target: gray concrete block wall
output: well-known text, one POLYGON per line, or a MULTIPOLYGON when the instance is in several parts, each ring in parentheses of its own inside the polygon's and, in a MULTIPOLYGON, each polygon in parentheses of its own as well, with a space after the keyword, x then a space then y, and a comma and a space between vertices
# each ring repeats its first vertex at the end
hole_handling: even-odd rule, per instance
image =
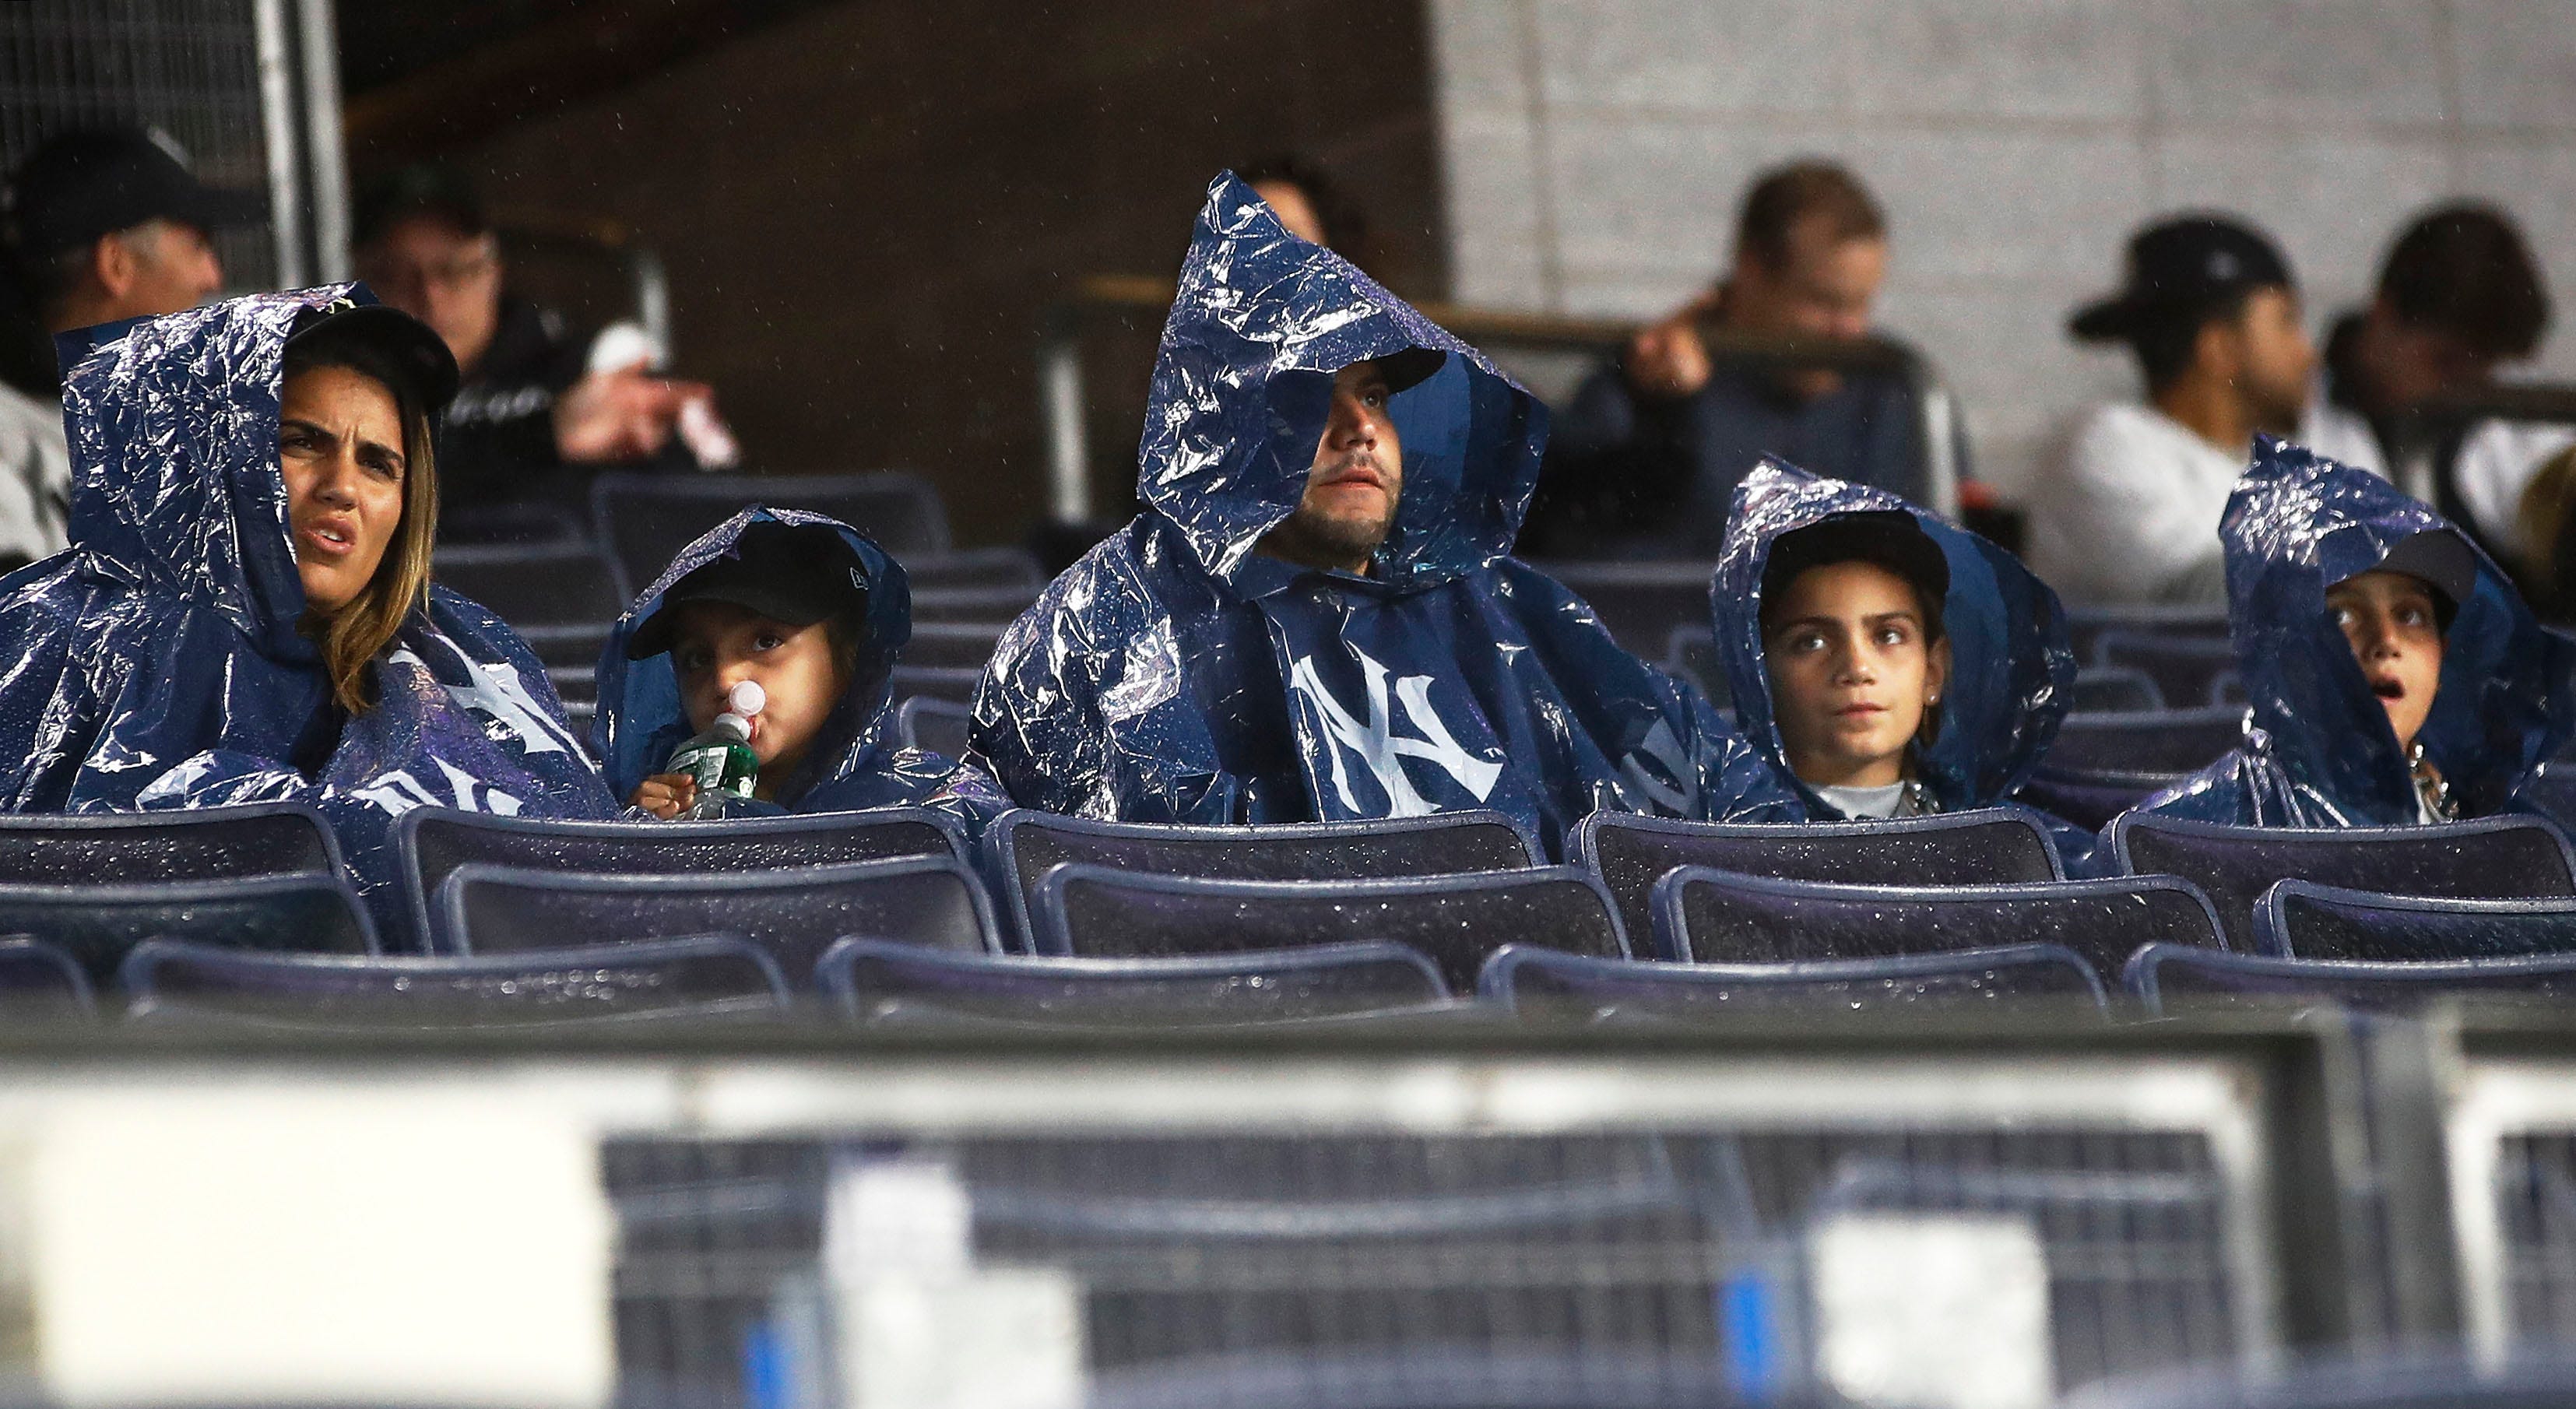
POLYGON ((1933 355, 1966 403, 1982 471, 2011 490, 2087 404, 2136 394, 2127 357, 2078 347, 2062 333, 2066 312, 2115 280, 2126 234, 2154 214, 2187 207, 2226 207, 2256 219, 2281 238, 2309 291, 2312 323, 2363 297, 2395 228, 2424 205, 2453 195, 2492 198, 2519 216, 2547 265, 2562 312, 2541 366, 2576 380, 2576 174, 2576 0, 1431 0, 1454 296, 1471 303, 1589 315, 1650 316, 1690 296, 1724 264, 1736 200, 1754 172, 1789 157, 1819 153, 1850 163, 1888 206, 1895 242, 1883 320, 1933 355))

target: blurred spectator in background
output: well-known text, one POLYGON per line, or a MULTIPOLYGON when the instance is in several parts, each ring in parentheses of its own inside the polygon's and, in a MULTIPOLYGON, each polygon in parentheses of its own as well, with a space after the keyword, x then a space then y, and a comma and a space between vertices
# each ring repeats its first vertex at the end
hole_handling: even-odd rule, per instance
POLYGON ((660 377, 652 372, 663 351, 622 323, 596 337, 574 334, 560 315, 505 292, 505 266, 498 238, 478 197, 458 176, 436 168, 415 165, 373 183, 361 196, 355 220, 357 271, 382 300, 423 320, 446 340, 465 378, 442 423, 441 456, 443 515, 469 522, 478 508, 524 502, 585 503, 590 476, 602 467, 725 468, 732 462, 731 438, 714 415, 712 390, 703 384, 660 377))
POLYGON ((2190 215, 2158 222, 2129 243, 2125 287, 2073 316, 2069 331, 2081 341, 2126 343, 2137 355, 2147 391, 2146 405, 2104 405, 2085 419, 2063 461, 2044 467, 2031 496, 2029 555, 2032 566, 2068 599, 2084 604, 2225 604, 2225 563, 2217 530, 2230 494, 2249 460, 2255 432, 2291 436, 2298 426, 2315 360, 2289 264, 2268 236, 2228 216, 2190 215))
POLYGON ((210 189, 198 182, 167 137, 133 128, 68 131, 41 144, 11 175, 7 200, 7 247, 20 298, 9 331, 9 387, 0 388, 0 567, 15 567, 64 549, 71 478, 49 335, 192 308, 222 287, 222 269, 210 239, 213 231, 263 219, 266 204, 258 194, 210 189))
POLYGON ((1366 241, 1366 222, 1359 209, 1347 199, 1332 176, 1314 159, 1293 152, 1262 157, 1236 168, 1238 176, 1258 194, 1292 235, 1353 258, 1366 241))
POLYGON ((1547 469, 1521 547, 1524 552, 1595 556, 1717 557, 1735 487, 1764 455, 1773 455, 1835 478, 1920 495, 1916 421, 1909 391, 1896 375, 1811 367, 1780 371, 1718 365, 1698 330, 1701 323, 1754 336, 1847 339, 1868 336, 1890 249, 1882 210, 1856 177, 1836 164, 1807 160, 1768 172, 1749 189, 1739 217, 1732 267, 1713 289, 1635 336, 1619 361, 1588 378, 1555 426, 1547 469))

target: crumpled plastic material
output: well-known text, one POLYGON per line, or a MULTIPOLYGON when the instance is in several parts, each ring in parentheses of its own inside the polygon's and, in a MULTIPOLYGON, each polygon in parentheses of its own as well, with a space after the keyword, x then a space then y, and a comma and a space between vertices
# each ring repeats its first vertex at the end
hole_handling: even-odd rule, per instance
POLYGON ((1022 805, 1097 818, 1201 824, 1372 818, 1490 807, 1517 818, 1555 847, 1571 825, 1597 808, 1697 818, 1796 820, 1800 812, 1762 761, 1696 693, 1620 649, 1576 595, 1508 555, 1536 482, 1546 408, 1489 362, 1335 255, 1289 235, 1250 189, 1228 173, 1211 184, 1160 345, 1138 464, 1144 513, 1060 577, 1004 635, 978 695, 970 737, 1007 792, 1022 805), (1397 523, 1370 576, 1302 569, 1254 552, 1258 541, 1296 509, 1328 412, 1334 371, 1416 347, 1446 354, 1439 371, 1389 403, 1405 450, 1397 523))
POLYGON ((296 631, 304 609, 278 453, 282 349, 298 314, 344 297, 374 302, 361 285, 251 296, 94 333, 65 380, 65 419, 75 470, 69 550, 0 579, 0 639, 12 643, 10 666, 0 678, 0 805, 13 812, 171 809, 280 800, 312 801, 328 816, 381 933, 397 948, 408 929, 389 838, 395 817, 434 804, 507 815, 600 818, 614 809, 537 659, 518 635, 477 604, 436 586, 374 668, 379 705, 353 719, 337 712, 315 646, 296 631))
POLYGON ((629 661, 627 643, 682 577, 737 552, 741 535, 755 524, 820 525, 838 532, 858 556, 868 595, 867 635, 851 680, 810 746, 800 771, 773 789, 782 802, 727 798, 726 816, 847 811, 890 806, 929 805, 951 813, 975 829, 1008 805, 980 770, 964 769, 938 753, 901 747, 893 740, 894 712, 890 676, 912 634, 909 579, 900 564, 866 536, 836 519, 811 511, 753 506, 743 509, 687 546, 613 626, 597 667, 598 702, 591 739, 615 797, 626 800, 646 777, 661 772, 673 752, 692 736, 670 654, 629 661))
MULTIPOLYGON (((1932 743, 1917 749, 1917 779, 1944 813, 2003 804, 2029 779, 2060 730, 2077 670, 2063 607, 2053 591, 2009 552, 1884 490, 1812 474, 1768 457, 1739 484, 1711 589, 1713 633, 1725 664, 1739 729, 1816 818, 1839 814, 1791 771, 1772 705, 1760 619, 1762 581, 1773 544, 1782 536, 1844 514, 1903 513, 1942 550, 1949 567, 1950 589, 1941 607, 1953 665, 1939 705, 1941 724, 1932 743)), ((2096 864, 2098 837, 2072 823, 2038 812, 2071 876, 2099 874, 2110 864, 2106 855, 2096 864)))
MULTIPOLYGON (((2376 566, 2399 542, 2420 532, 2456 529, 2440 515, 2379 477, 2269 437, 2258 437, 2254 461, 2232 495, 2222 523, 2233 643, 2252 711, 2244 741, 2234 752, 2140 805, 2155 813, 2237 824, 2300 827, 2411 825, 2420 820, 2410 771, 2390 724, 2324 599, 2328 586, 2376 566)), ((2570 698, 2576 640, 2539 624, 2501 569, 2477 550, 2478 586, 2446 633, 2439 687, 2419 740, 2467 816, 2535 810, 2567 824, 2566 808, 2543 801, 2555 759, 2576 735, 2576 698, 2570 698)))

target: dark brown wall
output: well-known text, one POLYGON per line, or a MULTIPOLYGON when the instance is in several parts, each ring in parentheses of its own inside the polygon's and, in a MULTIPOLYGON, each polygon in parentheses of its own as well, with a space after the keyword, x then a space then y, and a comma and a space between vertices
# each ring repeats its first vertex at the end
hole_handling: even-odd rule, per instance
MULTIPOLYGON (((1289 146, 1322 157, 1362 201, 1374 231, 1368 264, 1398 290, 1433 296, 1445 287, 1427 41, 1420 4, 1378 0, 1097 0, 1065 6, 850 0, 738 39, 618 91, 445 156, 483 179, 495 205, 617 218, 661 251, 671 272, 682 370, 713 380, 756 468, 794 472, 902 466, 928 474, 947 494, 964 543, 1012 541, 1044 512, 1044 473, 1033 356, 1040 311, 1079 276, 1102 272, 1168 275, 1177 268, 1205 182, 1225 162, 1289 146)), ((1131 481, 1148 341, 1108 338, 1093 379, 1097 479, 1113 488, 1131 481)))

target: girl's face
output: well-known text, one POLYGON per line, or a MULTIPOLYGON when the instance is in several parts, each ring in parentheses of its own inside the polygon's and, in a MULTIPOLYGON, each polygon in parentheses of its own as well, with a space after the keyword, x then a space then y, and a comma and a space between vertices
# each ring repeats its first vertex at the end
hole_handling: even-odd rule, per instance
POLYGON ((371 582, 402 523, 407 466, 400 410, 392 393, 378 381, 350 368, 323 366, 302 371, 287 381, 281 393, 280 465, 288 499, 290 531, 308 607, 328 615, 355 600, 371 582))
POLYGON ((2338 582, 2327 590, 2326 602, 2337 626, 2343 631, 2373 693, 2383 704, 2401 749, 2411 748, 2430 712, 2438 687, 2444 645, 2432 589, 2419 579, 2401 573, 2372 570, 2338 582))
POLYGON ((1766 604, 1765 651, 1774 711, 1791 771, 1810 786, 1884 786, 1904 780, 1905 749, 1921 729, 1927 704, 1937 702, 1949 667, 1948 645, 1928 643, 1923 613, 1912 585, 1898 574, 1863 560, 1821 565, 1798 574, 1776 602, 1766 604))
POLYGON ((849 685, 835 658, 827 622, 795 627, 731 602, 702 601, 685 604, 676 619, 671 655, 692 733, 703 733, 726 707, 726 697, 736 683, 747 679, 759 682, 768 700, 761 713, 753 718, 749 745, 760 762, 762 796, 774 781, 786 779, 801 762, 849 685))

